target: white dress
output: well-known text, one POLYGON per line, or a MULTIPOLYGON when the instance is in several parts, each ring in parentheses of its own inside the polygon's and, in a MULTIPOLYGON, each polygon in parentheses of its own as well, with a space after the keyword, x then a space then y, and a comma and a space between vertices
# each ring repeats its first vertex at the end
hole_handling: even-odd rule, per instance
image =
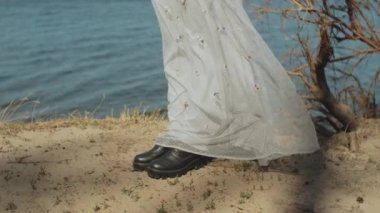
POLYGON ((162 39, 164 73, 168 83, 167 104, 169 124, 166 131, 160 134, 155 141, 157 145, 176 148, 193 153, 218 158, 244 160, 251 160, 258 159, 263 166, 270 160, 288 155, 314 152, 319 149, 315 128, 303 101, 297 93, 295 86, 284 68, 273 54, 252 24, 244 8, 242 0, 152 0, 152 4, 158 20, 162 39))

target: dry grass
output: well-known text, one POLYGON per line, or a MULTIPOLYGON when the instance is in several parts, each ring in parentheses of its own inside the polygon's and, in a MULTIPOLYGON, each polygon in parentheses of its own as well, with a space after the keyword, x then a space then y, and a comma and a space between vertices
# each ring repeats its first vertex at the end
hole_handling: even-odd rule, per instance
MULTIPOLYGON (((137 108, 129 109, 129 108, 120 113, 119 117, 108 116, 103 119, 98 119, 93 117, 91 113, 85 112, 82 114, 76 112, 68 115, 67 117, 43 120, 32 120, 29 122, 9 122, 6 120, 0 118, 0 133, 9 132, 16 133, 22 130, 33 130, 50 129, 54 129, 62 127, 73 127, 84 128, 88 126, 95 126, 101 128, 107 129, 115 126, 116 125, 122 127, 127 127, 131 125, 141 124, 152 125, 156 124, 158 122, 165 122, 167 119, 167 113, 159 109, 152 112, 146 112, 141 108, 137 108)), ((2 114, 10 116, 9 112, 5 112, 5 110, 11 110, 14 114, 14 109, 8 108, 1 111, 0 110, 0 114, 2 114)))
POLYGON ((36 105, 38 105, 40 102, 37 100, 30 99, 26 97, 25 97, 18 100, 13 100, 6 104, 0 106, 0 122, 12 121, 14 115, 20 108, 29 104, 32 104, 33 106, 33 110, 31 114, 31 120, 33 121, 34 114, 36 105))

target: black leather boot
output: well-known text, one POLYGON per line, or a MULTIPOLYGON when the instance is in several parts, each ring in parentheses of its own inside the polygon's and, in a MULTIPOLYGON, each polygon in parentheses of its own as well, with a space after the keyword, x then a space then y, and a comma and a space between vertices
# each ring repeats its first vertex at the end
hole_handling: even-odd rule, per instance
POLYGON ((151 161, 160 157, 164 154, 169 150, 172 148, 161 147, 163 146, 153 145, 155 146, 151 149, 147 151, 137 155, 134 157, 133 166, 134 170, 137 171, 141 171, 145 170, 147 166, 151 163, 151 161))
POLYGON ((164 155, 152 161, 150 165, 146 169, 149 176, 153 178, 157 179, 164 178, 162 179, 182 176, 192 169, 196 169, 200 168, 208 163, 212 158, 204 156, 194 154, 183 151, 176 149, 172 149, 164 154, 164 155))

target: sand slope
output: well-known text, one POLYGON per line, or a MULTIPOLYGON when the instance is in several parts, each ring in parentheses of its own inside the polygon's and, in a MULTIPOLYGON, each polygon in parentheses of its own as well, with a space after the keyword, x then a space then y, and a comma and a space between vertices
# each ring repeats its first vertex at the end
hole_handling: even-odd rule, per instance
POLYGON ((179 178, 166 180, 152 180, 143 172, 132 172, 131 162, 134 155, 151 147, 154 139, 166 126, 166 120, 145 121, 137 119, 133 121, 95 121, 59 121, 22 125, 0 124, 0 212, 129 212, 133 213, 160 212, 249 212, 278 213, 287 212, 291 213, 304 212, 332 213, 347 212, 378 212, 380 206, 380 120, 364 120, 359 130, 349 134, 339 134, 329 139, 320 152, 311 155, 293 156, 272 162, 269 172, 259 171, 255 162, 222 160, 215 160, 205 167, 179 178))

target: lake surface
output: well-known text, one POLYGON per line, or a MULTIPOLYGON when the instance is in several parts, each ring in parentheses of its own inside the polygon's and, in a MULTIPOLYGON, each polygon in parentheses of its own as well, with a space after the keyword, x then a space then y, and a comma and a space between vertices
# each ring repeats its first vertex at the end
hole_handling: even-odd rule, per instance
MULTIPOLYGON (((82 112, 87 111, 100 118, 112 114, 117 116, 125 107, 131 108, 141 105, 148 111, 166 106, 167 83, 164 76, 162 61, 161 37, 156 18, 150 0, 21 0, 0 0, 0 106, 27 96, 30 100, 39 100, 37 105, 27 104, 20 108, 17 113, 13 115, 11 119, 20 119, 32 116, 43 117, 56 117, 63 116, 76 111, 82 112)), ((291 45, 290 39, 280 32, 280 24, 267 25, 253 20, 258 30, 278 57, 284 54, 291 45)), ((284 30, 292 30, 290 25, 284 30)), ((261 1, 255 0, 251 2, 259 3, 261 1)), ((376 64, 368 64, 374 68, 376 64)), ((284 65, 288 66, 285 59, 284 65)))

